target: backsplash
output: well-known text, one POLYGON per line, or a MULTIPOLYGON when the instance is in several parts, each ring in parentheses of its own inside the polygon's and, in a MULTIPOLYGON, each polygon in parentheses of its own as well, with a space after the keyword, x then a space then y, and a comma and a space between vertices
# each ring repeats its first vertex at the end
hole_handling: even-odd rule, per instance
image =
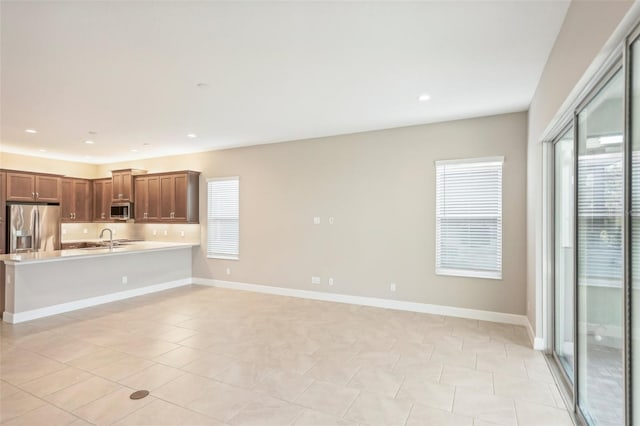
POLYGON ((102 229, 107 228, 113 230, 113 239, 140 239, 148 241, 200 243, 201 232, 199 224, 151 224, 129 223, 63 223, 61 226, 61 242, 66 242, 82 240, 91 240, 98 239, 102 229))

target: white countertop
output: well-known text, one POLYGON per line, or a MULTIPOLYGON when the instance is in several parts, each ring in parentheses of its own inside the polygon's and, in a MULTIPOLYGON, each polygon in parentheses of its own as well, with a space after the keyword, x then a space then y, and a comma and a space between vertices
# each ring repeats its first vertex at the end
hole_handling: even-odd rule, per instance
POLYGON ((12 254, 0 255, 0 260, 6 264, 13 265, 29 264, 56 261, 70 260, 82 258, 87 258, 118 255, 125 255, 134 253, 177 249, 198 246, 200 245, 197 243, 160 242, 142 241, 123 244, 112 249, 106 248, 77 249, 57 250, 58 251, 12 254))

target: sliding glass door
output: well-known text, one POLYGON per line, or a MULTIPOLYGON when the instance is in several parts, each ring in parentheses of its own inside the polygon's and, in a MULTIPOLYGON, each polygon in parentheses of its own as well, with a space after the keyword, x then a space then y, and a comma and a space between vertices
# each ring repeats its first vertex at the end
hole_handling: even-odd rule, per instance
POLYGON ((574 239, 575 231, 574 210, 574 165, 575 159, 573 129, 572 127, 554 144, 554 203, 555 207, 554 224, 555 243, 554 248, 554 313, 555 317, 554 328, 554 355, 565 373, 569 382, 573 382, 574 366, 574 239))
POLYGON ((624 425, 625 396, 623 360, 624 338, 623 316, 624 312, 623 224, 624 220, 624 156, 623 145, 624 123, 624 73, 619 69, 579 112, 577 134, 577 304, 577 384, 578 406, 588 423, 600 425, 624 425))
MULTIPOLYGON (((631 192, 630 203, 630 215, 628 225, 631 229, 630 242, 630 254, 629 258, 631 263, 630 271, 631 303, 631 358, 632 384, 640 383, 640 353, 638 349, 640 342, 640 218, 640 41, 636 41, 631 45, 630 60, 631 70, 629 74, 630 78, 630 135, 631 139, 630 166, 630 188, 631 192)), ((640 407, 640 389, 632 392, 633 401, 629 401, 636 407, 640 407)), ((633 416, 637 420, 634 424, 640 424, 640 413, 633 416)))

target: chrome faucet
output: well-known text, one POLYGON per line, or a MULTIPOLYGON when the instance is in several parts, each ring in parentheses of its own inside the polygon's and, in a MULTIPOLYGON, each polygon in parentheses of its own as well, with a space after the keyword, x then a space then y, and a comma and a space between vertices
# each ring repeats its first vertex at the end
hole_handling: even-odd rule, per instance
POLYGON ((113 234, 112 230, 108 228, 103 228, 99 236, 99 238, 103 238, 104 232, 107 231, 109 232, 110 238, 108 247, 111 249, 113 248, 113 234))

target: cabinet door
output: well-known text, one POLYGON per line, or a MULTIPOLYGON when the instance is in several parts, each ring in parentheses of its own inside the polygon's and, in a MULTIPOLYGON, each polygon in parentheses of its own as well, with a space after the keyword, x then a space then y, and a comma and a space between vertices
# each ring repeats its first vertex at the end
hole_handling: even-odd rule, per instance
POLYGON ((92 215, 92 199, 91 182, 87 180, 74 180, 74 220, 78 221, 87 222, 91 221, 92 215))
POLYGON ((188 188, 187 174, 173 175, 173 191, 174 195, 173 206, 173 213, 174 211, 173 219, 180 221, 187 221, 188 188))
POLYGON ((101 222, 102 221, 108 221, 110 218, 110 206, 112 195, 112 184, 111 179, 93 180, 93 221, 101 222))
MULTIPOLYGON (((6 193, 6 173, 0 171, 0 254, 5 254, 6 252, 6 193)), ((5 305, 0 305, 1 308, 5 305)))
POLYGON ((113 187, 113 183, 111 179, 108 179, 103 182, 104 187, 103 192, 102 205, 101 220, 111 221, 110 216, 111 205, 112 201, 113 187))
POLYGON ((173 187, 173 182, 174 180, 172 175, 164 175, 159 177, 160 195, 160 204, 159 202, 160 218, 162 220, 168 220, 172 219, 173 213, 174 194, 173 187))
POLYGON ((60 178, 58 177, 39 175, 35 175, 35 187, 36 197, 37 201, 42 202, 60 202, 60 178))
POLYGON ((160 215, 160 178, 156 176, 148 178, 147 193, 147 219, 152 220, 159 220, 161 216, 160 215))
POLYGON ((131 172, 112 172, 113 190, 113 201, 132 201, 133 178, 131 172))
POLYGON ((98 221, 106 219, 100 215, 104 215, 103 204, 104 181, 94 180, 93 183, 93 221, 98 221))
POLYGON ((143 221, 147 220, 148 212, 148 178, 145 177, 141 178, 140 177, 135 179, 134 184, 135 191, 134 210, 134 219, 137 221, 143 221))
POLYGON ((122 173, 117 172, 112 174, 112 200, 117 201, 122 200, 123 194, 124 196, 123 189, 123 182, 124 178, 122 173))
POLYGON ((61 186, 61 201, 60 205, 61 209, 61 222, 68 222, 73 221, 73 214, 75 205, 74 196, 74 183, 73 179, 62 179, 61 186))
POLYGON ((7 201, 35 201, 35 178, 32 174, 8 172, 6 175, 6 181, 7 201))

